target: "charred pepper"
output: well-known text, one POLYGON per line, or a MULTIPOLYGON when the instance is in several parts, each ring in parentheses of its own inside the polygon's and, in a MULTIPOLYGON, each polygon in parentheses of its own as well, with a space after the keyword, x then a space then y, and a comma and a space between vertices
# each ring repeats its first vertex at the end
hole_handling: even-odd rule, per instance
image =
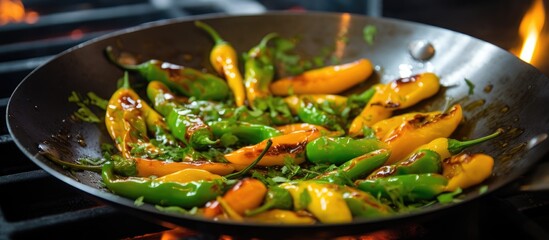
POLYGON ((287 210, 292 209, 293 205, 293 200, 291 195, 289 191, 279 186, 270 186, 264 199, 263 204, 259 207, 245 212, 245 215, 248 216, 256 215, 267 211, 271 209, 282 209, 287 210))
POLYGON ((187 145, 197 149, 202 149, 217 142, 213 140, 213 135, 209 126, 197 115, 193 114, 192 110, 185 107, 174 102, 173 94, 159 82, 153 82, 147 86, 147 92, 149 99, 153 102, 153 106, 166 117, 167 124, 173 135, 187 145))
POLYGON ((213 40, 215 44, 210 53, 210 63, 217 72, 226 78, 228 84, 234 95, 236 106, 241 106, 245 105, 246 95, 245 89, 242 77, 238 67, 238 60, 236 52, 230 44, 220 37, 220 35, 210 26, 200 21, 195 21, 195 25, 208 33, 213 40))
MULTIPOLYGON (((272 166, 274 165, 283 166, 286 158, 292 158, 295 163, 298 164, 302 163, 305 159, 304 153, 307 143, 321 136, 321 133, 317 130, 313 130, 307 131, 297 131, 284 135, 272 137, 273 145, 272 149, 268 151, 266 155, 259 164, 261 166, 272 166)), ((258 143, 259 144, 244 147, 230 153, 224 155, 229 162, 236 164, 243 165, 249 164, 265 147, 265 141, 258 143)))
POLYGON ((269 89, 269 85, 272 81, 274 76, 274 65, 272 61, 272 57, 268 49, 267 45, 269 41, 278 35, 275 33, 270 33, 265 36, 258 45, 250 49, 246 57, 245 64, 244 83, 246 90, 246 95, 248 103, 250 106, 254 107, 256 98, 264 98, 272 95, 269 89))
POLYGON ((339 165, 344 163, 349 160, 375 150, 387 147, 384 142, 374 138, 364 138, 356 139, 349 137, 335 137, 323 136, 308 143, 306 147, 306 156, 309 161, 317 164, 320 163, 327 163, 339 165))
POLYGON ((470 154, 463 153, 447 159, 443 162, 443 175, 449 179, 448 185, 447 185, 445 190, 450 192, 454 191, 458 188, 464 189, 473 186, 482 182, 491 175, 494 163, 494 159, 489 155, 480 153, 470 154))
POLYGON ((435 113, 416 114, 413 119, 406 121, 391 131, 382 139, 392 151, 391 156, 388 161, 389 165, 404 158, 418 147, 431 141, 437 138, 444 138, 449 137, 461 122, 463 115, 461 106, 459 104, 454 106, 446 113, 433 112, 435 113))
POLYGON ((126 70, 137 71, 143 77, 149 81, 160 81, 175 91, 186 96, 195 97, 198 99, 209 100, 223 100, 227 98, 229 94, 229 89, 224 80, 211 74, 204 73, 195 69, 161 61, 153 59, 138 65, 128 65, 120 63, 115 57, 112 51, 112 47, 106 47, 106 54, 109 60, 121 68, 126 70))
POLYGON ((423 73, 422 74, 416 75, 410 77, 398 79, 386 84, 379 84, 375 86, 375 93, 372 98, 359 115, 352 122, 348 133, 353 136, 362 135, 362 127, 370 127, 377 122, 390 117, 393 111, 409 107, 437 93, 440 87, 439 79, 434 73, 423 73))
POLYGON ((294 210, 306 210, 312 213, 320 222, 327 223, 343 223, 352 221, 352 214, 344 199, 339 185, 320 181, 310 180, 306 181, 284 183, 279 186, 289 191, 293 199, 294 210))
POLYGON ((354 181, 358 179, 366 176, 376 169, 383 165, 389 157, 390 151, 386 149, 379 149, 362 155, 354 158, 346 162, 340 166, 335 170, 326 173, 315 178, 317 180, 325 181, 333 183, 340 185, 351 185, 352 187, 354 181))
POLYGON ((380 167, 380 168, 373 172, 368 176, 368 179, 374 179, 384 177, 402 175, 411 174, 434 173, 440 173, 442 169, 442 161, 441 157, 437 152, 427 149, 419 149, 410 155, 406 158, 393 164, 380 167))
POLYGON ((371 194, 351 187, 346 186, 342 189, 343 197, 353 216, 363 218, 373 218, 378 217, 387 216, 395 212, 390 207, 374 197, 371 194))
POLYGON ((339 93, 357 84, 366 80, 373 72, 373 67, 370 61, 366 59, 360 59, 350 63, 340 65, 328 66, 321 68, 307 71, 299 75, 279 79, 270 84, 270 91, 275 95, 280 95, 285 96, 291 93, 298 94, 334 94, 339 93))

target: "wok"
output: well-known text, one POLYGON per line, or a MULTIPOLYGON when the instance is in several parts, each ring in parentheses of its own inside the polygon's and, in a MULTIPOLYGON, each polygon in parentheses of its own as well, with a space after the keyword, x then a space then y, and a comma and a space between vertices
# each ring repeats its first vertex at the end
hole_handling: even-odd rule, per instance
POLYGON ((246 51, 259 42, 265 34, 276 32, 285 37, 299 37, 298 52, 305 57, 317 56, 323 47, 332 46, 339 40, 334 52, 339 51, 343 63, 362 57, 370 59, 376 67, 375 74, 361 87, 367 87, 377 82, 386 82, 397 78, 406 71, 413 73, 432 71, 440 76, 443 87, 438 95, 417 105, 414 109, 425 111, 442 109, 449 98, 462 101, 466 120, 452 137, 459 138, 473 138, 489 134, 502 127, 507 131, 497 139, 473 148, 471 152, 483 151, 495 157, 494 174, 483 184, 488 186, 487 194, 502 188, 530 169, 549 149, 549 141, 544 141, 549 130, 549 79, 533 67, 498 47, 466 35, 435 27, 398 20, 334 13, 300 13, 274 12, 260 15, 231 16, 213 15, 153 22, 109 34, 66 50, 28 75, 15 90, 8 104, 7 121, 9 130, 19 148, 39 166, 58 179, 104 201, 156 222, 178 225, 203 232, 258 237, 325 237, 355 234, 405 221, 441 217, 445 212, 476 200, 483 196, 478 186, 466 191, 464 201, 458 203, 439 205, 406 214, 376 219, 362 219, 346 224, 329 224, 288 226, 216 221, 158 211, 150 204, 135 206, 134 201, 110 193, 101 186, 100 175, 90 172, 74 172, 60 167, 39 154, 41 148, 53 149, 64 161, 72 161, 79 157, 100 157, 100 142, 110 140, 102 124, 94 124, 72 121, 70 116, 78 108, 67 100, 72 90, 81 93, 91 91, 106 99, 116 90, 116 81, 124 73, 105 58, 103 51, 109 44, 120 50, 134 54, 144 61, 153 58, 197 68, 208 68, 208 54, 213 44, 210 38, 193 24, 193 20, 200 19, 212 26, 240 52, 246 51), (418 40, 430 41, 436 51, 432 58, 422 61, 414 59, 407 50, 411 43, 418 40), (363 40, 362 29, 369 24, 378 28, 374 43, 370 45, 363 40), (473 95, 468 95, 470 88, 463 79, 469 79, 475 86, 473 95))

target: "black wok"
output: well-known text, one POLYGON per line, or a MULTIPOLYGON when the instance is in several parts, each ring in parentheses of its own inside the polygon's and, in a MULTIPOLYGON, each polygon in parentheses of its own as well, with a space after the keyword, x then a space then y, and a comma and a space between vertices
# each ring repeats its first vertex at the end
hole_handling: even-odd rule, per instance
MULTIPOLYGON (((402 21, 351 15, 347 26, 344 21, 349 15, 323 13, 271 13, 257 16, 212 16, 199 18, 211 25, 241 53, 258 43, 266 33, 276 32, 285 37, 300 37, 298 49, 303 56, 317 56, 324 46, 333 46, 337 40, 345 39, 336 50, 341 51, 342 62, 348 62, 361 57, 369 58, 376 66, 376 74, 368 80, 364 88, 378 81, 385 82, 399 77, 402 71, 420 72, 433 71, 439 75, 444 86, 438 95, 416 106, 417 110, 438 110, 443 108, 449 98, 460 101, 464 105, 466 122, 454 133, 456 138, 477 137, 491 133, 498 128, 504 128, 507 132, 496 140, 471 149, 472 152, 483 151, 496 158, 493 176, 483 184, 488 186, 487 194, 502 188, 530 169, 549 149, 549 141, 544 141, 549 131, 549 80, 533 67, 498 47, 462 34, 434 27, 402 21), (435 55, 427 61, 417 61, 408 52, 409 43, 417 40, 429 40, 436 50, 435 55), (378 31, 373 45, 366 44, 361 31, 367 25, 375 25, 378 31), (469 88, 465 82, 465 78, 474 83, 474 95, 468 96, 469 88)), ((101 187, 99 175, 91 172, 72 172, 54 164, 39 154, 40 146, 52 147, 67 162, 83 156, 96 157, 100 156, 100 141, 110 141, 104 128, 100 125, 72 121, 70 117, 77 107, 66 100, 72 91, 83 93, 91 91, 104 98, 109 98, 116 88, 116 80, 122 76, 122 71, 108 61, 103 54, 104 47, 111 45, 118 49, 135 54, 143 61, 153 58, 198 68, 208 67, 207 56, 212 45, 210 38, 192 24, 194 19, 183 18, 146 24, 104 36, 74 47, 62 53, 27 76, 14 92, 8 104, 7 119, 9 131, 22 151, 44 170, 66 183, 107 202, 157 222, 171 223, 204 232, 257 237, 324 237, 356 234, 383 226, 392 226, 401 222, 442 216, 445 212, 481 198, 480 186, 469 189, 462 203, 437 205, 423 210, 382 219, 360 220, 346 224, 322 224, 311 226, 284 226, 229 222, 217 222, 191 216, 185 216, 157 211, 153 205, 134 206, 134 201, 110 193, 101 187)))

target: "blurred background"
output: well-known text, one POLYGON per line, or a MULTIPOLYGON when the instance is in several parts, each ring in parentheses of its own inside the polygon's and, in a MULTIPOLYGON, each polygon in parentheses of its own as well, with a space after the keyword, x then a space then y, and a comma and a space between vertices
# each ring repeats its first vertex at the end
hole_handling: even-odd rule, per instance
MULTIPOLYGON (((66 238, 68 233, 78 233, 79 238, 148 239, 232 239, 226 236, 212 236, 205 233, 196 233, 183 229, 172 229, 137 219, 87 196, 58 181, 37 167, 19 151, 8 132, 4 116, 10 95, 23 78, 34 69, 64 50, 107 33, 153 21, 215 13, 230 14, 256 14, 271 11, 317 11, 342 12, 407 20, 440 27, 463 33, 491 43, 514 54, 549 76, 549 58, 544 57, 549 50, 549 30, 545 23, 548 0, 425 0, 406 1, 396 0, 161 0, 0 0, 0 151, 3 155, 0 160, 0 239, 66 238)), ((449 216, 443 225, 459 224, 459 230, 442 228, 439 223, 430 223, 383 231, 366 236, 349 239, 394 239, 404 237, 440 239, 439 237, 468 239, 491 238, 549 239, 549 196, 545 193, 527 193, 517 195, 492 197, 471 207, 471 211, 466 211, 449 216), (455 237, 449 237, 447 232, 451 232, 455 237)), ((541 164, 540 169, 549 164, 541 164)))

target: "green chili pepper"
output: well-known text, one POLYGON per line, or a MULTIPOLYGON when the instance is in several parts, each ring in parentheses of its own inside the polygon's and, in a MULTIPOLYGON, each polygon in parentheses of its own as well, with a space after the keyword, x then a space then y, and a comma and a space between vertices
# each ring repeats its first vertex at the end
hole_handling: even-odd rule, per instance
POLYGON ((220 195, 228 188, 227 182, 221 180, 205 181, 205 180, 182 183, 174 182, 161 182, 150 179, 131 177, 122 179, 115 176, 113 172, 114 165, 109 161, 103 165, 102 176, 103 181, 106 187, 113 192, 118 195, 134 199, 142 197, 145 202, 156 204, 174 206, 179 206, 185 208, 191 208, 197 206, 201 206, 220 195))
MULTIPOLYGON (((134 177, 120 178, 114 175, 114 164, 110 161, 103 164, 101 171, 102 179, 106 187, 111 191, 121 196, 136 199, 142 197, 143 201, 155 204, 174 206, 189 208, 201 206, 221 195, 232 185, 238 181, 230 180, 240 178, 244 175, 260 161, 272 145, 272 141, 269 139, 264 150, 260 154, 250 165, 238 172, 229 174, 220 179, 206 180, 201 180, 186 182, 176 182, 159 180, 155 179, 134 177)), ((66 164, 64 161, 60 163, 66 164)))
POLYGON ((368 218, 380 217, 389 215, 395 212, 389 206, 383 203, 377 199, 369 193, 361 191, 351 187, 346 187, 342 189, 343 193, 343 197, 353 216, 357 217, 368 218))
POLYGON ((378 168, 384 164, 389 157, 390 151, 386 149, 380 149, 362 155, 352 159, 339 166, 338 169, 319 176, 314 179, 316 179, 330 182, 335 183, 341 185, 352 185, 354 180, 358 179, 369 174, 374 170, 378 168))
POLYGON ((143 77, 149 81, 160 81, 176 91, 177 92, 186 96, 207 100, 225 100, 229 95, 229 89, 227 84, 223 79, 211 74, 204 73, 198 70, 152 59, 138 65, 128 65, 118 62, 112 51, 112 47, 108 46, 105 51, 108 59, 119 67, 126 70, 131 70, 139 72, 143 77))
POLYGON ((329 113, 324 111, 313 103, 305 100, 301 101, 300 107, 297 112, 298 117, 305 123, 313 124, 323 126, 333 130, 342 130, 343 119, 342 121, 337 115, 329 113))
POLYGON ((280 131, 274 128, 269 126, 244 122, 237 122, 233 121, 223 120, 224 121, 213 122, 209 124, 212 130, 213 134, 215 138, 219 138, 225 134, 231 134, 237 137, 240 142, 246 144, 256 144, 266 139, 277 136, 281 135, 280 131))
POLYGON ((393 164, 384 166, 378 169, 369 175, 367 179, 374 179, 384 177, 399 175, 413 174, 432 173, 440 173, 442 170, 442 161, 440 155, 436 152, 431 150, 425 149, 420 149, 412 154, 406 159, 405 159, 393 164))
POLYGON ((248 54, 246 55, 244 84, 246 88, 246 96, 249 104, 253 107, 255 107, 255 100, 259 98, 263 98, 271 96, 269 85, 272 81, 274 76, 274 66, 271 55, 268 50, 267 45, 269 41, 278 35, 275 33, 270 33, 265 36, 258 45, 249 50, 248 54))
POLYGON ((147 87, 147 94, 153 105, 156 110, 166 117, 166 122, 174 137, 182 141, 188 146, 198 149, 202 149, 218 142, 211 140, 214 138, 210 128, 199 116, 195 115, 192 111, 177 103, 172 92, 163 84, 156 81, 151 81, 147 87))
POLYGON ((174 136, 182 141, 188 146, 190 146, 196 149, 203 149, 206 147, 217 143, 218 142, 213 140, 213 135, 209 126, 205 123, 202 120, 199 116, 195 115, 189 110, 181 106, 177 106, 169 113, 166 119, 168 126, 172 132, 174 136))
POLYGON ((428 174, 412 174, 393 176, 383 178, 360 180, 356 181, 355 184, 357 188, 363 191, 368 192, 374 196, 379 196, 392 199, 401 199, 405 201, 430 200, 435 198, 439 194, 443 192, 449 180, 440 174, 426 173, 428 174))
POLYGON ((349 137, 333 137, 323 136, 308 143, 306 147, 306 156, 309 161, 315 163, 325 163, 338 165, 369 152, 379 149, 384 148, 385 144, 377 139, 367 138, 356 139, 349 137))
POLYGON ((278 186, 270 186, 265 197, 264 204, 257 208, 252 210, 246 211, 246 216, 252 216, 266 211, 272 209, 283 209, 288 210, 293 208, 293 200, 291 195, 289 191, 285 189, 278 186))

